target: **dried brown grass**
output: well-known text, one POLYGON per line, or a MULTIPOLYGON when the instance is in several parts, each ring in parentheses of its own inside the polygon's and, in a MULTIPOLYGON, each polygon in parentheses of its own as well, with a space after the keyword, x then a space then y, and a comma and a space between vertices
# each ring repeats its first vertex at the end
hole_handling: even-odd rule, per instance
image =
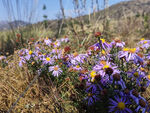
MULTIPOLYGON (((78 112, 76 108, 72 105, 72 101, 68 99, 67 99, 70 95, 72 93, 75 91, 73 86, 71 85, 69 81, 65 81, 60 87, 56 88, 49 78, 44 78, 44 76, 41 76, 29 89, 27 92, 20 100, 17 104, 12 111, 14 113, 59 113, 63 112, 72 113, 76 113, 78 112), (67 87, 68 89, 67 93, 62 90, 67 87)), ((32 80, 33 79, 35 75, 30 74, 30 73, 26 66, 22 67, 21 69, 18 65, 18 57, 16 53, 8 58, 10 60, 8 66, 0 69, 0 112, 7 112, 11 106, 17 99, 21 93, 22 93, 32 80)))

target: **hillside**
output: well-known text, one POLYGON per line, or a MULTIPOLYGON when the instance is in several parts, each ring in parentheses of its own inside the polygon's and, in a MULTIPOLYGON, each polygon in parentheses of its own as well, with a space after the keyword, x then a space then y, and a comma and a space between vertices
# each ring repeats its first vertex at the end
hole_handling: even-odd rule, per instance
MULTIPOLYGON (((110 19, 119 19, 125 16, 131 16, 139 14, 144 14, 142 13, 150 14, 149 11, 150 13, 150 7, 149 9, 150 5, 150 0, 130 0, 132 1, 127 1, 121 2, 117 4, 113 5, 108 8, 108 15, 110 19)), ((100 17, 102 20, 104 16, 103 17, 104 12, 103 10, 99 12, 97 12, 97 16, 101 16, 100 17)))
MULTIPOLYGON (((106 14, 108 15, 109 23, 113 30, 117 28, 116 32, 122 30, 121 26, 125 26, 122 24, 128 24, 131 28, 131 30, 137 31, 145 29, 145 20, 146 20, 146 24, 148 24, 150 23, 149 19, 150 13, 150 0, 132 0, 128 1, 125 1, 111 6, 107 9, 106 10, 106 14), (141 17, 139 18, 134 18, 136 17, 141 17), (147 19, 145 19, 146 17, 147 19), (130 20, 127 20, 128 19, 130 20), (137 23, 139 24, 136 24, 137 23), (133 27, 135 28, 132 28, 133 27)), ((87 27, 84 29, 89 29, 91 32, 91 27, 89 27, 90 25, 94 23, 94 25, 96 20, 98 24, 97 26, 101 25, 102 24, 105 17, 104 12, 104 10, 100 10, 99 12, 93 13, 89 15, 86 15, 74 18, 67 18, 65 21, 62 31, 67 31, 68 27, 69 27, 68 33, 72 29, 73 32, 73 28, 72 24, 74 24, 74 26, 81 26, 80 28, 77 28, 80 32, 82 28, 82 25, 83 24, 87 27), (80 22, 82 21, 82 23, 80 22), (89 20, 90 19, 92 20, 89 20)), ((50 20, 47 22, 48 26, 53 33, 54 35, 58 34, 58 30, 60 26, 61 21, 57 20, 50 20)), ((34 25, 39 26, 40 26, 45 23, 44 22, 40 22, 34 25)), ((147 38, 147 34, 145 34, 145 31, 142 31, 142 36, 146 36, 147 38)), ((97 29, 95 25, 93 26, 96 30, 97 29)), ((125 30, 127 30, 126 28, 122 28, 125 30)), ((62 32, 62 36, 64 33, 65 32, 62 32)), ((129 34, 127 33, 122 33, 125 34, 129 34)), ((99 30, 103 30, 102 28, 99 30)), ((110 31, 113 32, 115 31, 110 31)), ((120 31, 123 32, 125 31, 120 31)), ((147 28, 147 25, 146 26, 147 28)))
POLYGON ((10 22, 6 21, 0 21, 0 30, 8 30, 12 28, 15 28, 22 27, 30 24, 27 22, 22 21, 18 20, 19 21, 14 21, 10 22))

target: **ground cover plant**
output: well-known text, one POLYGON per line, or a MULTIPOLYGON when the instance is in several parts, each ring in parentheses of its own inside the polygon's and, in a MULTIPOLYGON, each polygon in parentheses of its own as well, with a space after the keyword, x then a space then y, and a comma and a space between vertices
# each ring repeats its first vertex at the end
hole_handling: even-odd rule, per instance
MULTIPOLYGON (((21 49, 18 53, 20 58, 19 65, 21 67, 27 66, 30 71, 33 75, 38 75, 45 78, 44 81, 47 82, 50 80, 50 85, 56 86, 56 89, 60 87, 64 82, 69 81, 70 87, 74 86, 71 90, 67 87, 62 89, 63 91, 57 94, 64 100, 68 100, 72 101, 71 105, 75 107, 78 111, 71 111, 74 112, 101 113, 109 112, 122 113, 129 113, 140 112, 144 113, 150 111, 149 98, 144 97, 144 93, 148 87, 150 83, 150 40, 146 40, 142 38, 135 48, 130 48, 126 47, 125 43, 117 39, 110 42, 105 41, 103 37, 100 32, 96 32, 92 40, 96 40, 98 42, 86 49, 88 50, 80 52, 81 51, 72 50, 71 43, 68 36, 60 39, 54 40, 47 37, 44 39, 37 41, 27 49, 21 49), (67 95, 63 92, 69 92, 67 95)), ((66 105, 62 104, 63 109, 65 112, 65 106, 66 105)), ((58 102, 62 100, 58 100, 58 102)))

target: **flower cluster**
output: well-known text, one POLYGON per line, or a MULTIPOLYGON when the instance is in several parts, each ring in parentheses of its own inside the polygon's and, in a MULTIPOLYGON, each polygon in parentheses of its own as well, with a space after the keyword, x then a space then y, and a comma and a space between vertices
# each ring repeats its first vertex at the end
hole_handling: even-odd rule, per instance
MULTIPOLYGON (((44 73, 58 79, 69 76, 69 72, 74 76, 72 73, 76 73, 75 78, 79 79, 79 83, 75 84, 75 88, 81 93, 81 97, 84 103, 91 107, 95 110, 101 110, 102 106, 108 110, 108 112, 125 113, 139 112, 142 111, 142 113, 149 112, 150 108, 148 102, 143 96, 143 92, 145 92, 150 83, 150 40, 141 39, 136 48, 129 48, 125 47, 125 43, 117 39, 109 43, 104 40, 99 32, 94 35, 99 39, 97 43, 89 47, 85 53, 81 53, 76 51, 72 51, 70 46, 66 46, 62 48, 63 44, 69 43, 69 38, 67 37, 53 41, 47 37, 47 38, 42 41, 37 41, 34 46, 34 49, 24 49, 20 50, 18 54, 19 54, 20 58, 19 66, 23 66, 23 64, 27 64, 29 68, 33 69, 36 72, 40 74, 44 72, 44 73)), ((98 112, 94 111, 92 112, 98 112)))

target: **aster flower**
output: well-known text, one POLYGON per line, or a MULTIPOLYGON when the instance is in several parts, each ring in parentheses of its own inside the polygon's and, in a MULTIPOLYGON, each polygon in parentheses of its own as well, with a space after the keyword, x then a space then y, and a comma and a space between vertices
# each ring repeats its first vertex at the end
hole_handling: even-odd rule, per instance
POLYGON ((49 71, 52 72, 53 76, 54 76, 58 77, 62 72, 61 67, 60 69, 58 65, 55 66, 53 66, 49 67, 49 71))
POLYGON ((66 43, 69 42, 69 38, 66 36, 63 38, 61 38, 61 41, 66 43))
POLYGON ((93 69, 93 70, 97 71, 97 75, 98 73, 101 77, 101 83, 104 85, 106 85, 107 82, 109 82, 110 78, 109 78, 112 74, 119 73, 121 72, 117 69, 117 66, 113 65, 111 65, 111 63, 107 61, 101 60, 102 61, 98 61, 100 62, 94 66, 93 69))
POLYGON ((142 79, 145 75, 145 73, 141 72, 138 70, 134 70, 131 72, 127 72, 129 78, 130 78, 132 77, 132 81, 133 79, 136 80, 137 85, 140 85, 140 83, 142 79))
POLYGON ((53 43, 55 48, 60 46, 61 44, 62 43, 58 40, 57 40, 53 43))
POLYGON ((6 59, 6 56, 0 56, 0 61, 6 59))
POLYGON ((114 47, 112 46, 123 48, 125 46, 125 42, 120 41, 119 39, 117 39, 113 40, 110 44, 110 47, 114 47))
POLYGON ((107 49, 111 49, 110 48, 109 44, 104 40, 106 39, 101 38, 99 43, 94 44, 98 47, 99 47, 100 50, 100 48, 105 50, 107 49))
POLYGON ((51 53, 56 54, 58 54, 60 50, 56 47, 52 49, 51 53))
POLYGON ((59 49, 55 47, 56 48, 52 49, 51 54, 53 54, 53 58, 56 59, 60 59, 64 56, 63 55, 62 49, 59 48, 59 49))
POLYGON ((139 93, 134 89, 133 88, 130 92, 130 95, 132 99, 137 103, 135 104, 139 104, 139 93))
POLYGON ((148 49, 150 46, 150 40, 145 40, 143 37, 139 43, 137 43, 141 46, 140 47, 148 49))
POLYGON ((97 90, 96 85, 91 85, 90 87, 86 89, 86 93, 88 94, 86 98, 84 99, 88 101, 88 105, 91 106, 92 105, 100 99, 99 96, 100 92, 97 90))
POLYGON ((34 55, 33 51, 29 50, 26 49, 25 52, 26 50, 26 54, 25 59, 28 60, 32 57, 34 57, 34 55))
POLYGON ((138 52, 136 48, 123 48, 123 50, 121 51, 119 51, 118 56, 120 58, 125 58, 127 62, 132 61, 134 61, 136 64, 138 61, 143 62, 142 58, 141 58, 137 55, 137 51, 138 52))
POLYGON ((85 59, 89 56, 86 54, 79 54, 77 52, 73 53, 73 54, 69 56, 70 62, 74 65, 78 65, 78 63, 84 63, 85 59))
POLYGON ((52 42, 47 36, 45 40, 44 38, 44 43, 49 46, 50 46, 52 42))
POLYGON ((50 64, 50 65, 54 64, 54 59, 50 57, 45 57, 47 58, 43 58, 43 64, 50 64))
POLYGON ((72 68, 77 71, 83 70, 82 69, 82 67, 78 65, 77 65, 72 68))
POLYGON ((115 73, 119 73, 119 70, 117 70, 117 66, 113 65, 111 65, 111 63, 107 61, 101 60, 102 61, 98 61, 100 62, 94 66, 93 69, 97 71, 98 73, 102 75, 103 78, 105 75, 111 75, 115 73))
POLYGON ((100 48, 98 44, 98 47, 95 43, 94 45, 90 46, 87 51, 87 54, 90 55, 91 55, 95 52, 99 52, 100 48))
POLYGON ((123 96, 130 105, 131 103, 131 99, 132 99, 130 95, 130 90, 126 88, 127 89, 125 89, 122 91, 118 90, 114 92, 118 92, 118 93, 122 98, 123 96))
POLYGON ((20 57, 19 66, 20 67, 24 66, 22 65, 26 63, 25 59, 22 57, 20 57))
POLYGON ((121 89, 126 89, 126 86, 124 81, 120 75, 121 74, 117 73, 113 74, 110 78, 110 83, 113 83, 114 80, 114 84, 119 85, 123 88, 121 89))
POLYGON ((150 53, 146 55, 148 56, 146 58, 150 60, 150 53))
POLYGON ((148 107, 148 103, 145 98, 144 98, 140 96, 139 97, 139 102, 138 106, 135 111, 137 112, 141 109, 142 109, 142 113, 146 113, 146 111, 149 112, 150 111, 148 107))
POLYGON ((127 107, 129 104, 126 100, 127 99, 123 97, 119 98, 118 96, 115 96, 113 101, 113 99, 110 99, 110 101, 109 112, 122 113, 132 113, 132 110, 127 107))
POLYGON ((150 84, 150 74, 146 76, 145 77, 147 81, 146 87, 148 87, 150 84))

